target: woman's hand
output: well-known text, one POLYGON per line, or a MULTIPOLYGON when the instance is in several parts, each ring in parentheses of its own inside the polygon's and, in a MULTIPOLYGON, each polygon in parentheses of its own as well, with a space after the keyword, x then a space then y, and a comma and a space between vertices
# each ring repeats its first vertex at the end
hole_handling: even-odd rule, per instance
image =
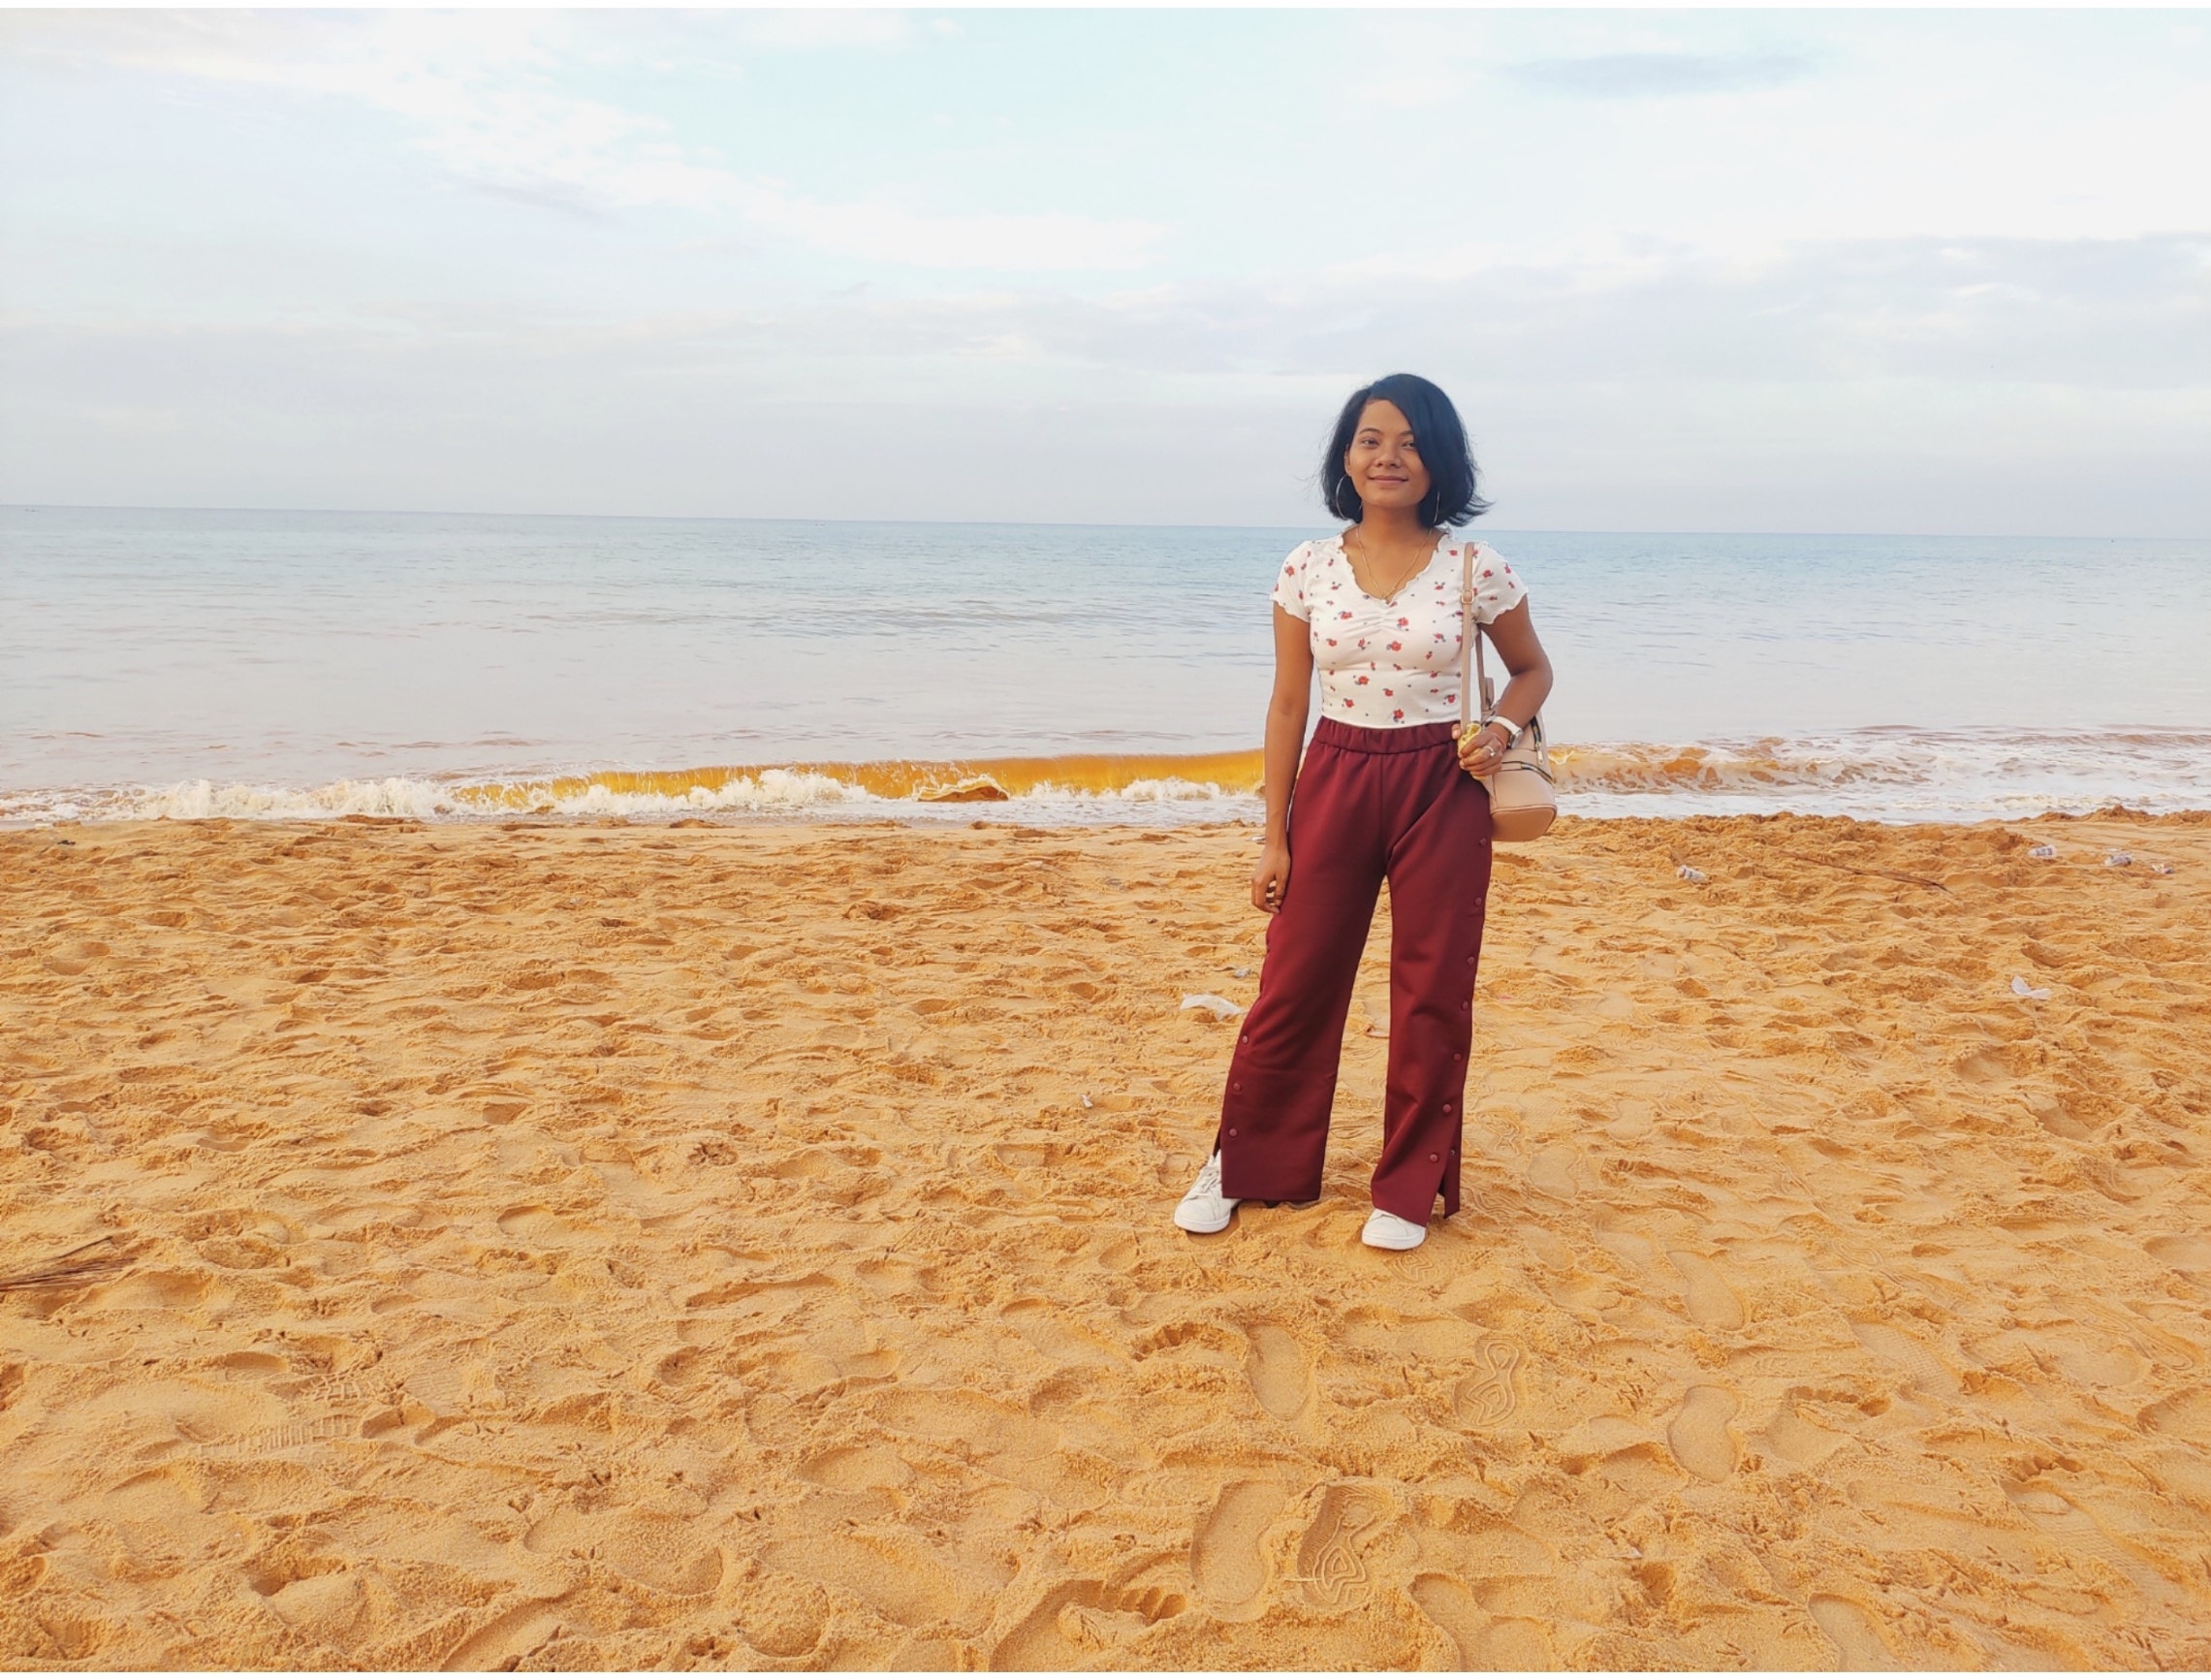
POLYGON ((1273 915, 1279 911, 1285 899, 1290 871, 1290 854, 1286 843, 1278 840, 1265 843, 1251 879, 1251 902, 1255 907, 1273 915))
POLYGON ((1469 775, 1478 778, 1493 776, 1501 763, 1509 738, 1504 725, 1492 721, 1460 735, 1457 745, 1459 762, 1469 775))

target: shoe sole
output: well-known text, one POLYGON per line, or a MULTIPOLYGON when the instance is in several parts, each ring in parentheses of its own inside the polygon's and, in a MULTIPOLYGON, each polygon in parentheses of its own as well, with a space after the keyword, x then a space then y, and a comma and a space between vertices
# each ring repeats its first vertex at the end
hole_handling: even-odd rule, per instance
POLYGON ((1383 1252, 1409 1252, 1424 1244, 1428 1232, 1426 1226, 1415 1226, 1411 1241, 1376 1241, 1370 1228, 1362 1227, 1361 1241, 1364 1246, 1383 1252))
POLYGON ((1179 1210, 1174 1219, 1174 1222, 1177 1227, 1190 1234, 1203 1235, 1216 1234, 1226 1229, 1233 1221, 1234 1211, 1232 1207, 1228 1216, 1220 1220, 1218 1224, 1205 1225, 1185 1222, 1179 1210))

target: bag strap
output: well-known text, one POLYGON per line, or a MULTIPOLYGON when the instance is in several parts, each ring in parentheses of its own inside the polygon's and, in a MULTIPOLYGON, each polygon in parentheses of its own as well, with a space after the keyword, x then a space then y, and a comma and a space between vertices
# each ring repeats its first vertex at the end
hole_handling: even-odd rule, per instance
POLYGON ((1460 694, 1460 734, 1464 736, 1472 720, 1473 692, 1478 681, 1481 697, 1481 710, 1485 723, 1490 710, 1490 686, 1481 646, 1481 631, 1474 616, 1473 569, 1475 541, 1464 538, 1462 545, 1462 681, 1460 694))

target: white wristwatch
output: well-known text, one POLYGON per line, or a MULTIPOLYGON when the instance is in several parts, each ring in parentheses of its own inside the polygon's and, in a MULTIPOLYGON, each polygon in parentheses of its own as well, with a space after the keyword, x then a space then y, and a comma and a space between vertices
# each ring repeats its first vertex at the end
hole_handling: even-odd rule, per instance
POLYGON ((1500 725, 1508 732, 1505 744, 1509 747, 1522 731, 1524 726, 1515 724, 1508 718, 1500 714, 1494 714, 1484 721, 1484 727, 1493 724, 1500 725))

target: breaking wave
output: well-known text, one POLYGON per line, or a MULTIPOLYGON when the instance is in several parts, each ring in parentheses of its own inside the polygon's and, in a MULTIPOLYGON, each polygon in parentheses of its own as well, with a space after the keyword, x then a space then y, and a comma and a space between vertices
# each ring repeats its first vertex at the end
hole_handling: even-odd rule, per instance
MULTIPOLYGON (((648 819, 704 816, 912 820, 1000 814, 1023 822, 1124 822, 1144 824, 1257 819, 1261 814, 1262 755, 1248 751, 1191 755, 1094 755, 800 763, 665 770, 607 770, 502 778, 383 777, 294 786, 188 780, 162 787, 35 790, 0 795, 0 820, 309 820, 364 815, 452 821, 504 817, 648 819)), ((1560 746, 1555 755, 1563 810, 1583 816, 1722 814, 1782 810, 1890 820, 1957 820, 2094 809, 2116 803, 2153 811, 2211 806, 2211 733, 2151 730, 2060 735, 1875 730, 1831 735, 1690 744, 1590 744, 1560 746)))

